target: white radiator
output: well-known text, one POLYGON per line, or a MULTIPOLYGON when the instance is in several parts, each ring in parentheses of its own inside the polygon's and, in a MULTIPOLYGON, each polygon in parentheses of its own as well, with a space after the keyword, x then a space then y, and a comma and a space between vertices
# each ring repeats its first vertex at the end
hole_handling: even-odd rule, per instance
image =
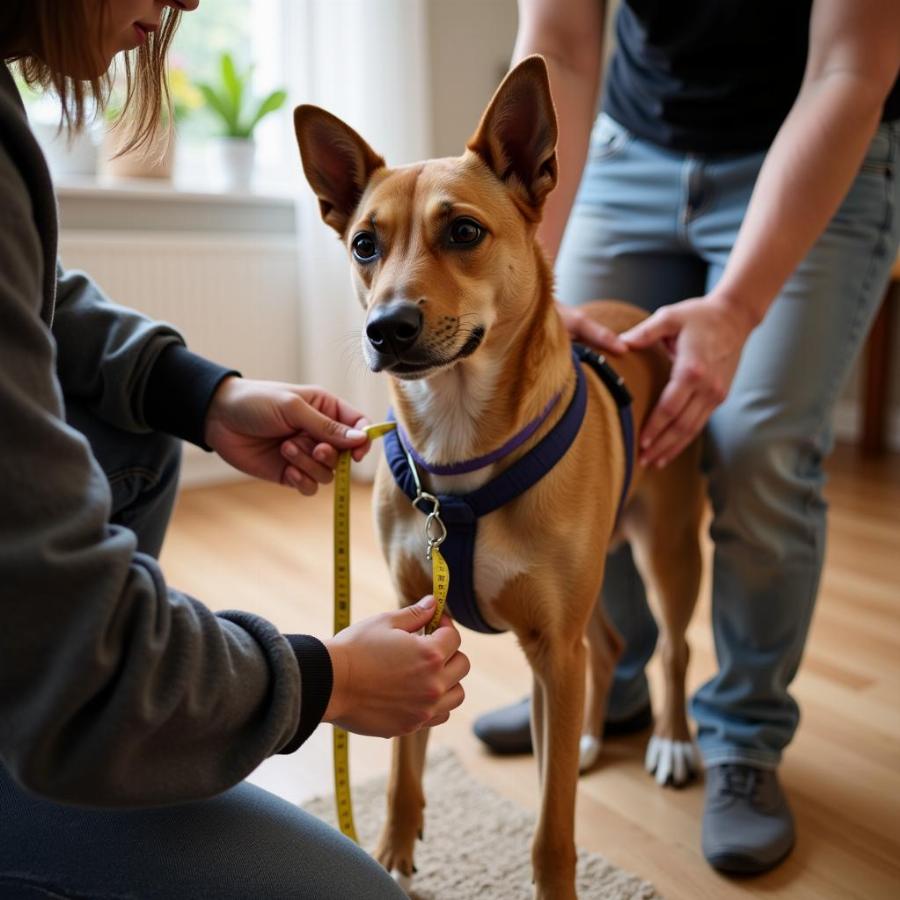
MULTIPOLYGON (((118 233, 76 230, 61 233, 60 254, 65 267, 83 269, 104 289, 111 299, 174 325, 183 333, 192 350, 215 361, 238 369, 248 376, 296 382, 300 371, 298 328, 299 306, 296 243, 290 236, 245 237, 240 235, 206 235, 131 231, 118 233)), ((232 477, 237 474, 214 456, 187 446, 182 484, 195 485, 232 477)))

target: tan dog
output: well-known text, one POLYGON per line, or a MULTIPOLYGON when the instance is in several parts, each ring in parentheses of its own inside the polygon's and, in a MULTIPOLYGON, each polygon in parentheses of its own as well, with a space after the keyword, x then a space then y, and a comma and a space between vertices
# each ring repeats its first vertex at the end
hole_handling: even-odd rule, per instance
MULTIPOLYGON (((445 463, 476 458, 502 446, 551 404, 552 412, 523 445, 502 459, 467 475, 421 476, 426 490, 447 494, 471 493, 520 457, 552 428, 573 396, 576 382, 569 339, 554 305, 551 272, 534 236, 545 198, 556 184, 556 122, 544 60, 532 56, 514 69, 500 86, 462 156, 391 169, 354 131, 324 110, 306 105, 295 110, 295 123, 305 174, 318 197, 324 221, 337 231, 353 258, 353 281, 368 318, 362 349, 371 370, 389 372, 395 413, 412 446, 428 461, 445 463)), ((623 645, 596 600, 602 583, 605 552, 614 537, 628 538, 657 613, 667 692, 657 720, 650 763, 664 765, 676 783, 688 779, 695 765, 685 713, 686 628, 698 593, 701 564, 698 535, 703 504, 697 443, 662 470, 636 471, 620 521, 616 521, 626 462, 618 410, 610 393, 593 372, 587 371, 587 411, 576 438, 560 461, 525 493, 478 521, 474 581, 481 615, 492 627, 515 631, 534 673, 532 726, 543 796, 532 852, 537 897, 559 900, 575 897, 574 808, 580 749, 582 769, 596 759, 612 672, 623 645)), ((375 488, 378 533, 402 605, 431 592, 431 570, 423 555, 423 519, 382 461, 375 488)), ((389 869, 411 875, 415 838, 423 829, 423 775, 427 730, 395 740, 387 821, 375 855, 389 869)), ((639 429, 667 380, 669 364, 661 350, 628 354, 614 362, 633 396, 634 428, 639 429)), ((584 307, 590 315, 621 332, 642 318, 643 313, 622 303, 604 302, 584 307)))

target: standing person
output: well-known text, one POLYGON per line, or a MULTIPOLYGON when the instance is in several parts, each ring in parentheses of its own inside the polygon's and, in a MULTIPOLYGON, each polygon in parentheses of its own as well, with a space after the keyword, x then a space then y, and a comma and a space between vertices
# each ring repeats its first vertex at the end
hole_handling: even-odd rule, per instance
MULTIPOLYGON (((331 479, 338 448, 352 448, 357 459, 368 450, 361 413, 319 388, 249 380, 188 352, 178 332, 110 303, 86 276, 58 268, 56 211, 50 176, 5 63, 0 70, 0 896, 6 898, 71 897, 200 898, 398 898, 404 895, 378 864, 333 829, 242 779, 270 754, 293 752, 323 720, 359 733, 392 736, 443 722, 464 697, 460 681, 469 668, 455 629, 446 618, 430 638, 415 634, 431 617, 434 599, 360 622, 330 640, 280 633, 272 624, 246 612, 217 613, 166 585, 157 560, 175 495, 181 438, 218 453, 236 468, 309 494, 331 479)), ((28 81, 58 88, 70 127, 82 125, 86 100, 103 97, 104 75, 117 53, 132 53, 130 104, 136 111, 136 141, 150 139, 159 121, 165 53, 181 13, 198 8, 197 0, 6 0, 0 12, 0 47, 4 62, 17 61, 28 81)))
MULTIPOLYGON (((540 238, 556 265, 560 300, 573 305, 604 296, 625 299, 654 313, 624 336, 587 334, 576 308, 562 308, 570 329, 616 353, 663 341, 673 358, 672 376, 640 439, 640 462, 663 466, 708 423, 709 491, 713 509, 713 622, 719 671, 691 700, 707 774, 702 847, 709 864, 725 872, 762 873, 780 862, 794 845, 794 824, 776 769, 798 725, 799 709, 788 690, 801 660, 822 567, 826 525, 822 464, 832 445, 830 419, 837 398, 876 311, 900 240, 900 89, 900 5, 894 0, 622 0, 616 20, 617 47, 607 73, 601 114, 592 127, 599 84, 604 5, 593 0, 521 0, 516 58, 539 52, 548 60, 560 124, 560 184, 548 200, 540 238)), ((607 731, 645 728, 651 717, 645 668, 658 635, 628 546, 609 557, 602 601, 627 642, 611 692, 607 731)), ((497 751, 530 750, 528 701, 480 717, 475 733, 497 751)))

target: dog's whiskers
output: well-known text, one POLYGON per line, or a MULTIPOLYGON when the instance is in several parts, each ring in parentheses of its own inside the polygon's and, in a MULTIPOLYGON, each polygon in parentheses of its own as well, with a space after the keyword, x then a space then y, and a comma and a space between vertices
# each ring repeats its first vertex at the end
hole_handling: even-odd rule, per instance
POLYGON ((352 329, 337 339, 336 343, 343 345, 340 349, 340 356, 350 375, 364 375, 369 373, 369 369, 366 363, 361 347, 361 339, 362 331, 358 329, 352 329))

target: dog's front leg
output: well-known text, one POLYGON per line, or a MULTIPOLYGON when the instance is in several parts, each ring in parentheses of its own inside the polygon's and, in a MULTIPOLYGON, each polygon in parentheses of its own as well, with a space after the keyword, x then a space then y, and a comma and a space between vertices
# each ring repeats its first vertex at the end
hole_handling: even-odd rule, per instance
POLYGON ((388 789, 388 803, 387 818, 376 847, 375 858, 390 872, 396 872, 409 879, 414 871, 414 846, 416 837, 423 837, 425 801, 422 780, 428 737, 430 729, 424 728, 417 732, 394 739, 392 743, 392 766, 388 789))
POLYGON ((576 852, 574 837, 575 799, 579 765, 579 742, 584 704, 586 653, 581 633, 550 637, 544 634, 523 642, 523 646, 542 689, 543 749, 541 771, 542 800, 532 851, 536 900, 574 900, 576 852))

